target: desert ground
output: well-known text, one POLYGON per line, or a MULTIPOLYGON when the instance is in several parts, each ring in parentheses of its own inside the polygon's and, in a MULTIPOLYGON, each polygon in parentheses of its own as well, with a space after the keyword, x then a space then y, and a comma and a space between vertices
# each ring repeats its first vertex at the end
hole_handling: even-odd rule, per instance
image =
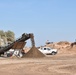
MULTIPOLYGON (((59 49, 57 54, 55 55, 45 55, 45 58, 44 55, 39 52, 35 47, 30 50, 24 57, 24 58, 11 57, 7 58, 0 57, 0 75, 76 75, 76 45, 71 48, 70 45, 67 45, 66 47, 67 42, 66 44, 64 43, 60 44, 62 43, 60 41, 59 45, 56 45, 57 48, 59 49)), ((53 46, 55 47, 54 45, 50 45, 48 46, 53 46)))
POLYGON ((57 55, 53 55, 55 56, 47 55, 46 57, 40 58, 0 58, 0 75, 76 75, 76 54, 61 54, 57 55))

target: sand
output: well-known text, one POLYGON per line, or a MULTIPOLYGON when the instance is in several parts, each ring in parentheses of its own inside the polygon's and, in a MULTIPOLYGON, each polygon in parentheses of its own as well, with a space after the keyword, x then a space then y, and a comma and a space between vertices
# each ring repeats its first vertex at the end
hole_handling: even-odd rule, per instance
POLYGON ((36 59, 30 58, 24 58, 18 59, 4 58, 0 58, 0 75, 76 75, 76 55, 72 55, 68 54, 69 55, 63 54, 65 55, 60 55, 50 56, 52 55, 48 56, 47 56, 43 58, 34 58, 36 59))
POLYGON ((45 55, 40 52, 36 47, 32 47, 28 53, 23 56, 25 57, 21 58, 14 58, 16 59, 8 58, 1 58, 0 56, 0 75, 76 75, 76 46, 72 46, 74 47, 63 48, 61 51, 60 49, 56 55, 46 55, 46 58, 45 55))
POLYGON ((39 51, 36 47, 32 47, 23 57, 23 58, 27 57, 30 58, 28 57, 33 58, 40 58, 45 57, 45 55, 39 51))

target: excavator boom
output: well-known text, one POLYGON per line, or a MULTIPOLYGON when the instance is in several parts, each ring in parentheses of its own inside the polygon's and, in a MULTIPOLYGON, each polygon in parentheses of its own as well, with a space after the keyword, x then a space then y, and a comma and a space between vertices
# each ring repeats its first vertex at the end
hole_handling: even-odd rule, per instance
POLYGON ((23 33, 21 37, 12 43, 0 49, 0 54, 5 54, 3 53, 9 50, 9 49, 13 49, 12 48, 16 42, 23 42, 29 39, 31 39, 32 45, 33 46, 35 46, 34 37, 32 33, 28 34, 23 33))

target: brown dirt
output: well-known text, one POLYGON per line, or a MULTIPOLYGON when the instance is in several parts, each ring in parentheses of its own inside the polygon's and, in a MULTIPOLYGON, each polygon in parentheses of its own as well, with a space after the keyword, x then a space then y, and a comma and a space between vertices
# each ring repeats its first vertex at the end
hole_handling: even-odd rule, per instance
POLYGON ((60 45, 69 45, 70 43, 66 41, 61 41, 56 44, 60 45))
POLYGON ((23 57, 24 59, 24 57, 37 58, 45 57, 45 55, 39 51, 36 47, 32 47, 23 57))
POLYGON ((72 48, 71 45, 68 50, 69 51, 71 51, 76 52, 76 46, 75 44, 72 48))
POLYGON ((65 48, 61 50, 60 49, 56 55, 46 55, 46 57, 39 51, 38 50, 36 47, 31 48, 29 52, 26 54, 25 54, 24 58, 18 58, 14 59, 10 58, 0 58, 0 75, 76 75, 76 46, 71 47, 73 48, 67 47, 69 48, 65 48), (40 57, 44 57, 45 58, 40 58, 40 57), (31 58, 28 58, 29 57, 31 58))
POLYGON ((65 54, 63 55, 58 55, 50 56, 52 55, 48 56, 47 56, 43 58, 34 58, 36 59, 30 58, 24 58, 18 59, 4 58, 0 58, 0 75, 76 75, 76 55, 65 54))
POLYGON ((64 49, 69 46, 70 46, 71 43, 66 41, 61 41, 56 43, 45 45, 48 47, 55 48, 59 50, 60 48, 60 50, 64 49))

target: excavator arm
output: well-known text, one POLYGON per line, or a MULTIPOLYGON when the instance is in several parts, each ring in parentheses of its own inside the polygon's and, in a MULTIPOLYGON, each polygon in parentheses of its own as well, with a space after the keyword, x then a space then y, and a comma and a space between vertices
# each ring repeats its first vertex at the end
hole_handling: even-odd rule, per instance
POLYGON ((21 37, 12 43, 0 49, 0 54, 5 54, 3 53, 9 50, 9 49, 13 49, 12 48, 16 42, 23 42, 29 39, 31 39, 32 46, 35 46, 34 35, 32 33, 28 34, 23 33, 21 37))

